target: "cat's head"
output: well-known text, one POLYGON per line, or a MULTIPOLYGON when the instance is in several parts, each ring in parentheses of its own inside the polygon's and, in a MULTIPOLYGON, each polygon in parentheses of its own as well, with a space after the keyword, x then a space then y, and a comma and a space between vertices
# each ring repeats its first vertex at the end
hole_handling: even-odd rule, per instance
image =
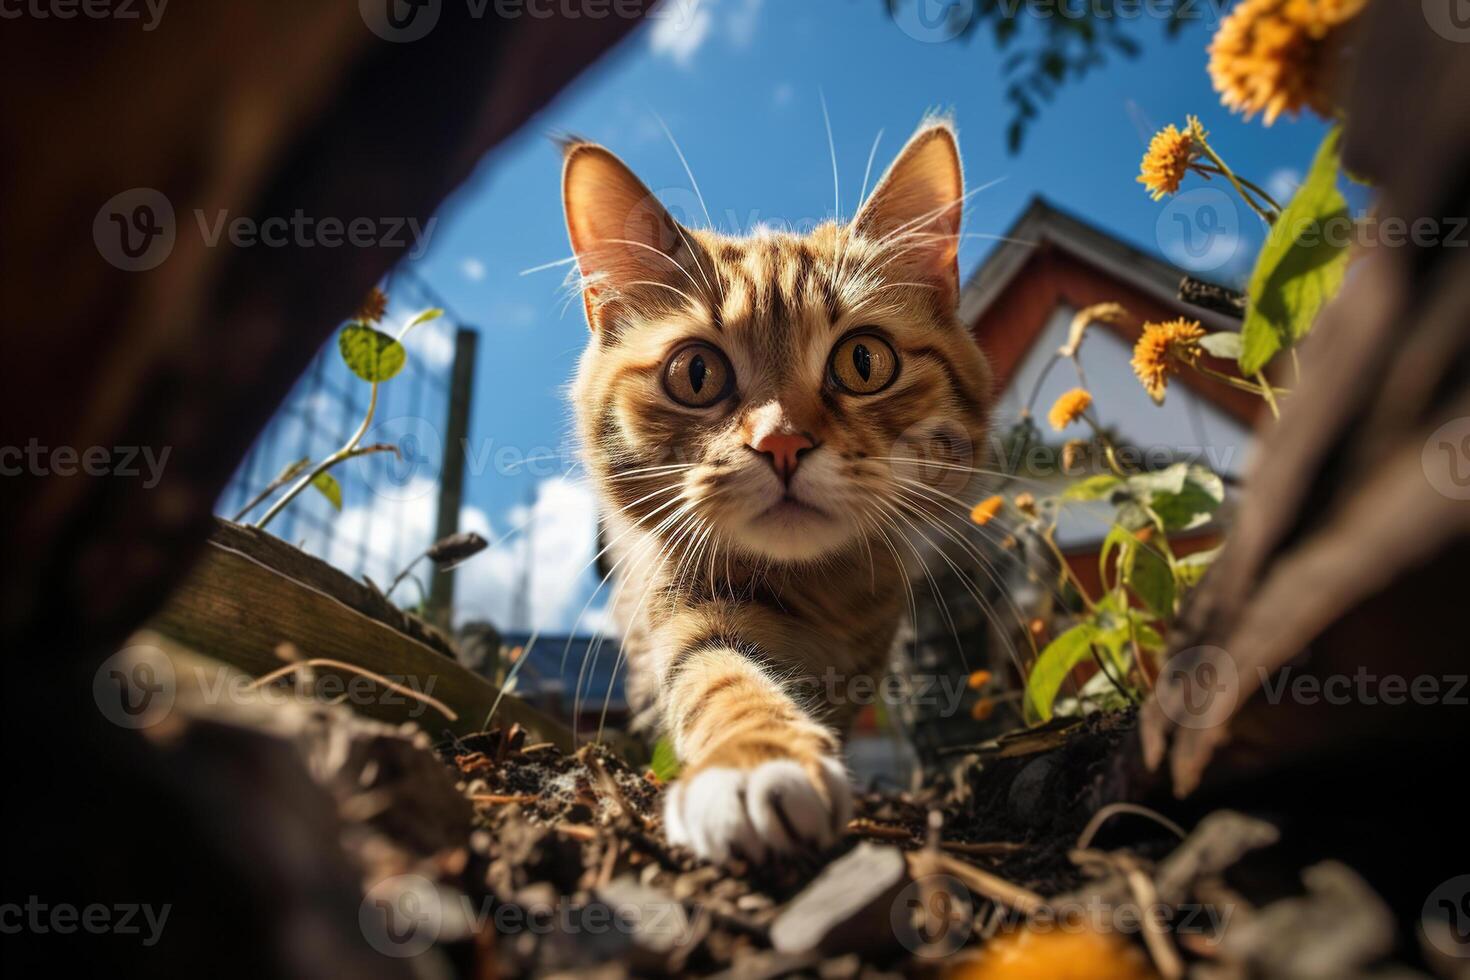
POLYGON ((956 316, 960 287, 956 260, 964 184, 955 138, 948 124, 934 120, 919 128, 850 224, 823 223, 806 235, 769 233, 737 238, 680 225, 619 158, 597 145, 573 142, 566 149, 563 183, 564 207, 592 335, 572 391, 586 460, 610 508, 670 541, 696 542, 701 535, 754 557, 783 562, 832 558, 885 529, 902 537, 926 515, 965 508, 953 493, 967 484, 984 436, 991 381, 983 355, 956 316))

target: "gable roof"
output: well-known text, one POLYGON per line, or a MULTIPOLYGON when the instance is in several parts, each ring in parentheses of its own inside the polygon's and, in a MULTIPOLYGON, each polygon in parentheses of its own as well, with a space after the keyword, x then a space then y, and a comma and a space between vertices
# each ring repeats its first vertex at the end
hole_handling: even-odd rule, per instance
MULTIPOLYGON (((1191 274, 1137 248, 1035 196, 998 245, 967 280, 960 297, 959 314, 991 359, 998 389, 1004 390, 1022 360, 1044 331, 1055 309, 1063 304, 1077 310, 1101 302, 1118 302, 1144 321, 1160 321, 1182 316, 1199 321, 1208 331, 1239 330, 1239 322, 1223 314, 1188 304, 1178 298, 1179 285, 1191 274)), ((1178 379, 1234 418, 1250 426, 1264 409, 1256 397, 1189 370, 1180 374, 1178 379)), ((1097 324, 1093 329, 1110 329, 1131 346, 1140 332, 1138 327, 1097 324)))

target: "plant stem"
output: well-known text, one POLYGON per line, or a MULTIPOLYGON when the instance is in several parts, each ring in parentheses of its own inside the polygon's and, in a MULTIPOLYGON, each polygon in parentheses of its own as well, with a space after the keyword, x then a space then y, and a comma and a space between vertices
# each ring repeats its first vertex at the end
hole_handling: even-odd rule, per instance
POLYGON ((344 460, 351 457, 370 426, 377 404, 379 386, 376 382, 372 384, 369 404, 363 420, 356 431, 344 446, 326 458, 307 473, 267 510, 259 522, 254 525, 256 529, 263 529, 278 515, 281 510, 310 485, 318 476, 344 460))
POLYGON ((1195 141, 1214 164, 1219 168, 1219 172, 1228 180, 1251 209, 1264 221, 1269 224, 1274 223, 1276 212, 1268 211, 1259 204, 1255 200, 1242 184, 1240 180, 1223 160, 1205 140, 1196 135, 1195 141))
MULTIPOLYGON (((1234 175, 1236 180, 1260 198, 1263 203, 1279 214, 1284 209, 1271 195, 1258 185, 1246 178, 1238 175, 1234 175)), ((1201 172, 1216 174, 1229 178, 1231 174, 1217 168, 1196 164, 1196 168, 1201 172)))
POLYGON ((1261 386, 1261 393, 1272 413, 1274 418, 1279 420, 1280 416, 1280 411, 1271 386, 1267 380, 1261 372, 1257 372, 1255 376, 1258 380, 1261 386))

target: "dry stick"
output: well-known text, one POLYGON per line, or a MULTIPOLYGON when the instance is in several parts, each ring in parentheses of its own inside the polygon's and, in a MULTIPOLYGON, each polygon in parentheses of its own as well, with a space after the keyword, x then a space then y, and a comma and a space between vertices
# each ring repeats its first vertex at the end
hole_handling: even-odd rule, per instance
POLYGON ((1141 910, 1145 910, 1142 919, 1145 944, 1161 976, 1166 980, 1178 980, 1184 976, 1184 968, 1181 957, 1170 941, 1164 928, 1154 916, 1147 914, 1146 910, 1153 908, 1158 904, 1158 896, 1152 881, 1131 857, 1121 855, 1113 858, 1124 874, 1135 901, 1141 910))
POLYGON ((458 721, 458 715, 444 703, 428 695, 410 689, 368 669, 348 663, 328 658, 311 658, 275 670, 257 679, 248 686, 247 690, 254 690, 306 667, 328 667, 358 674, 364 676, 397 693, 416 699, 438 711, 451 721, 458 721))
POLYGON ((1102 807, 1091 818, 1077 839, 1076 846, 1078 850, 1088 850, 1095 836, 1105 822, 1118 814, 1127 813, 1145 817, 1162 826, 1183 840, 1188 837, 1187 832, 1178 824, 1156 811, 1138 804, 1123 802, 1119 802, 1102 807))
POLYGON ((879 840, 902 841, 910 841, 914 840, 914 834, 906 828, 889 826, 875 823, 871 821, 859 818, 850 821, 846 829, 848 833, 879 840))
POLYGON ((510 795, 498 794, 473 794, 468 797, 472 802, 493 805, 525 804, 538 802, 539 797, 534 795, 514 794, 510 795))
POLYGON ((908 855, 911 869, 917 877, 936 871, 952 875, 973 891, 997 903, 1014 909, 1028 916, 1034 915, 1046 908, 1046 901, 1042 896, 948 854, 923 851, 908 855))

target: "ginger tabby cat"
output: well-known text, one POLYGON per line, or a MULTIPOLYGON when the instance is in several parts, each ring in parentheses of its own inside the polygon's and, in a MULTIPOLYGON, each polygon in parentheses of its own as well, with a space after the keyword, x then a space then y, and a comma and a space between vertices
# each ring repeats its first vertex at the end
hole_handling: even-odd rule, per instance
POLYGON ((964 185, 956 141, 946 121, 922 124, 850 224, 824 223, 805 236, 770 232, 736 238, 679 224, 620 160, 601 146, 574 141, 565 148, 563 203, 592 334, 572 391, 586 465, 601 494, 605 526, 620 583, 613 611, 624 634, 631 699, 647 709, 673 744, 684 770, 665 798, 668 837, 715 861, 737 854, 753 861, 834 842, 849 817, 851 797, 838 734, 852 719, 851 697, 833 696, 831 678, 882 677, 902 617, 924 527, 962 507, 953 476, 968 485, 992 390, 985 358, 957 317, 959 286, 957 254, 964 185))

